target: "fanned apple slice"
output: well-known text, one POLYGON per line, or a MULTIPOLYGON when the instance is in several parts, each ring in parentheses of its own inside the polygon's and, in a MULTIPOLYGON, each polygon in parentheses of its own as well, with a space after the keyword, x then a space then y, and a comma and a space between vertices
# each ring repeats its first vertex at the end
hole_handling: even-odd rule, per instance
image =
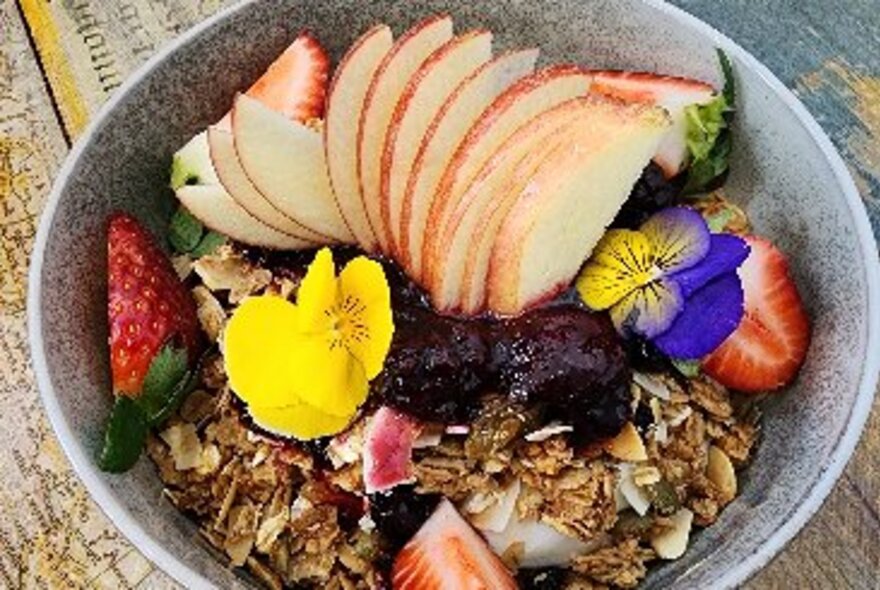
POLYGON ((460 83, 492 57, 492 34, 487 31, 473 31, 454 38, 432 53, 413 75, 403 92, 392 115, 391 122, 385 140, 380 171, 380 197, 382 220, 389 252, 395 255, 399 250, 400 220, 403 197, 415 156, 428 128, 446 100, 460 83))
POLYGON ((359 124, 357 144, 358 148, 358 169, 361 196, 368 220, 383 252, 388 252, 387 233, 382 224, 380 197, 380 168, 385 139, 394 110, 410 78, 427 58, 432 53, 452 38, 453 23, 449 16, 435 16, 418 24, 398 39, 380 64, 369 86, 359 124))
POLYGON ((578 126, 578 120, 589 106, 583 98, 575 98, 535 116, 515 131, 498 149, 480 170, 463 195, 456 209, 450 216, 438 239, 444 246, 436 263, 437 280, 430 291, 434 306, 441 311, 468 314, 474 310, 464 308, 466 287, 469 283, 467 263, 485 240, 491 245, 483 248, 486 260, 491 250, 493 228, 487 223, 489 216, 487 209, 498 207, 510 195, 516 195, 529 179, 533 170, 551 149, 567 139, 578 126))
POLYGON ((426 132, 414 160, 402 204, 399 234, 398 262, 417 280, 420 272, 423 239, 430 204, 442 175, 457 147, 475 121, 492 102, 512 84, 532 72, 539 53, 536 48, 505 53, 485 64, 460 84, 446 101, 426 132))
POLYGON ((457 149, 444 173, 432 202, 425 231, 422 260, 421 279, 423 284, 432 290, 440 278, 435 266, 445 245, 437 238, 442 232, 449 215, 455 208, 461 196, 480 169, 506 139, 519 127, 537 114, 573 98, 584 95, 589 91, 590 76, 575 66, 551 66, 517 82, 494 101, 478 119, 457 149))
POLYGON ((393 39, 391 30, 385 25, 377 25, 358 39, 342 59, 331 82, 328 96, 324 134, 326 156, 333 192, 341 214, 362 249, 368 252, 376 251, 377 241, 369 222, 361 197, 357 161, 357 142, 358 126, 368 88, 382 60, 392 47, 393 39))
POLYGON ((248 177, 259 192, 276 208, 305 227, 339 242, 352 243, 354 239, 339 212, 329 182, 321 134, 299 123, 290 120, 244 95, 238 95, 232 111, 232 125, 237 155, 248 177))
MULTIPOLYGON (((486 311, 487 279, 491 255, 499 227, 515 202, 536 173, 545 163, 572 149, 577 148, 579 136, 600 131, 599 126, 588 117, 581 118, 579 110, 590 107, 590 101, 581 98, 556 108, 562 116, 567 111, 572 115, 563 126, 556 128, 559 134, 549 137, 544 146, 527 155, 517 167, 516 175, 493 200, 475 199, 473 208, 469 205, 461 215, 473 215, 469 226, 481 228, 468 250, 460 296, 456 309, 464 315, 473 315, 486 311), (582 129, 581 124, 587 125, 587 129, 582 129)), ((605 126, 617 124, 610 120, 605 126)), ((458 231, 463 232, 465 228, 460 226, 458 231)))
POLYGON ((591 133, 582 121, 576 143, 545 163, 516 198, 495 236, 488 272, 488 310, 499 315, 515 315, 555 295, 566 288, 626 199, 642 171, 652 157, 671 123, 666 111, 658 107, 624 103, 599 96, 591 96, 590 119, 596 123, 591 133))
POLYGON ((272 228, 282 233, 318 244, 330 241, 325 237, 306 228, 277 209, 255 188, 240 164, 236 150, 233 135, 229 132, 217 127, 209 127, 207 133, 212 163, 222 185, 234 200, 253 217, 272 228))
POLYGON ((207 227, 240 242, 250 245, 282 250, 296 250, 314 248, 315 243, 285 234, 265 224, 253 217, 234 200, 220 184, 211 185, 189 185, 180 187, 175 194, 184 206, 207 227))

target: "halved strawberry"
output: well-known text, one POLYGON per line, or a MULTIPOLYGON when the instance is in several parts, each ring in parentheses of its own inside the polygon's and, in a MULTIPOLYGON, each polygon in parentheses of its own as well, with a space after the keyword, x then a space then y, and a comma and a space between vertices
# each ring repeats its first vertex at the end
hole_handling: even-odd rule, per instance
POLYGON ((704 104, 715 98, 716 92, 711 86, 701 81, 642 72, 608 71, 592 71, 593 80, 590 91, 630 102, 636 102, 663 106, 669 113, 673 124, 659 147, 654 160, 663 170, 668 179, 680 173, 687 163, 686 129, 685 108, 694 104, 704 104))
POLYGON ((177 338, 180 345, 186 347, 190 364, 194 363, 198 356, 200 342, 195 304, 190 293, 179 280, 168 258, 158 247, 149 233, 133 217, 119 212, 110 218, 108 232, 108 300, 109 338, 113 387, 114 394, 136 397, 140 394, 145 377, 155 356, 170 339, 177 338))
POLYGON ((330 65, 329 57, 316 38, 310 32, 303 32, 297 38, 247 91, 247 95, 258 100, 271 109, 283 114, 289 118, 302 122, 323 116, 330 65))
MULTIPOLYGON (((309 32, 303 32, 293 42, 268 68, 265 73, 244 93, 271 109, 293 120, 303 123, 311 119, 323 117, 330 70, 330 59, 318 40, 309 32)), ((223 130, 231 129, 231 119, 228 113, 216 125, 223 130)))
POLYGON ((804 360, 810 340, 809 322, 795 284, 790 276, 787 262, 783 254, 766 239, 751 236, 746 238, 751 250, 748 258, 739 270, 745 297, 745 313, 740 324, 727 340, 702 362, 705 372, 727 387, 746 392, 761 392, 783 387, 793 380, 804 360))
POLYGON ((440 503, 433 514, 397 556, 392 569, 392 589, 397 590, 514 590, 517 586, 511 574, 482 538, 459 514, 450 502, 444 498, 440 503))

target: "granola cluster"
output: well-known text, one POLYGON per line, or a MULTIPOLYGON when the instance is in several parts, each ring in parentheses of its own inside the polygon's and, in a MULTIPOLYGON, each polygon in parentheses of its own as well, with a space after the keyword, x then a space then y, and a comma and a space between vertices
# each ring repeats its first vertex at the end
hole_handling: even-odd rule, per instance
MULTIPOLYGON (((686 378, 672 369, 660 374, 636 374, 632 385, 634 418, 616 439, 584 449, 570 445, 566 424, 539 425, 509 414, 501 421, 480 418, 501 415, 495 402, 486 402, 482 415, 468 428, 425 425, 414 449, 412 470, 415 494, 446 496, 477 528, 497 526, 499 511, 507 521, 537 522, 576 542, 581 549, 563 573, 559 588, 633 588, 644 578, 651 560, 677 558, 685 551, 692 526, 709 526, 737 493, 737 470, 747 464, 758 434, 756 404, 733 399, 724 388, 702 376, 686 378)), ((215 352, 201 363, 201 382, 172 419, 148 440, 148 450, 171 502, 197 522, 202 537, 234 567, 245 567, 269 588, 302 587, 353 589, 381 587, 389 560, 381 534, 371 519, 362 477, 361 450, 366 415, 322 449, 274 440, 251 425, 227 386, 221 353, 215 352)), ((201 325, 208 338, 222 348, 222 331, 233 306, 247 296, 269 290, 287 297, 296 291, 296 282, 254 265, 229 246, 196 261, 177 261, 182 276, 190 275, 201 325)), ((516 542, 494 548, 511 567, 522 565, 524 544, 516 542)))

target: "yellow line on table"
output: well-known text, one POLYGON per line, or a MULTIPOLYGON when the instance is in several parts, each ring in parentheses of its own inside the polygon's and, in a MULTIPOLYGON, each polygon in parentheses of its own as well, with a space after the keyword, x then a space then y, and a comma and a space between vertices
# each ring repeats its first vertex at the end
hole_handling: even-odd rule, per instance
POLYGON ((70 135, 76 138, 85 127, 89 118, 88 110, 82 96, 76 86, 73 71, 61 45, 58 29, 54 21, 50 4, 45 0, 20 0, 20 5, 38 50, 46 74, 49 78, 54 96, 64 119, 64 123, 70 135))

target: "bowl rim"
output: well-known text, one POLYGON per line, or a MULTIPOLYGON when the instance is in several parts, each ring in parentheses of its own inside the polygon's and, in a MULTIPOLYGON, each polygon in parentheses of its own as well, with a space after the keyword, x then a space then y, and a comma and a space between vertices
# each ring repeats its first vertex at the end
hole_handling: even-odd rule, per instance
MULTIPOLYGON (((753 552, 724 572, 716 584, 720 589, 739 586, 774 558, 819 509, 842 473, 859 440, 872 406, 880 368, 880 260, 876 241, 862 199, 842 158, 824 131, 802 103, 771 71, 741 46, 709 24, 664 0, 639 0, 701 35, 707 37, 745 67, 757 74, 803 125, 830 165, 852 218, 863 260, 868 298, 865 356, 856 397, 844 431, 836 443, 828 463, 809 492, 800 498, 782 526, 774 532, 753 552)), ((124 83, 101 108, 72 148, 59 171, 41 215, 33 247, 28 275, 27 313, 28 337, 36 381, 46 413, 59 441, 75 472, 102 511, 139 551, 158 567, 187 588, 214 588, 212 582, 185 564, 148 534, 137 520, 115 497, 109 485, 103 480, 91 455, 76 439, 56 397, 47 363, 43 338, 41 312, 43 259, 58 204, 74 168, 95 132, 120 101, 150 72, 179 48, 258 0, 241 0, 197 24, 167 44, 131 74, 124 83)))

